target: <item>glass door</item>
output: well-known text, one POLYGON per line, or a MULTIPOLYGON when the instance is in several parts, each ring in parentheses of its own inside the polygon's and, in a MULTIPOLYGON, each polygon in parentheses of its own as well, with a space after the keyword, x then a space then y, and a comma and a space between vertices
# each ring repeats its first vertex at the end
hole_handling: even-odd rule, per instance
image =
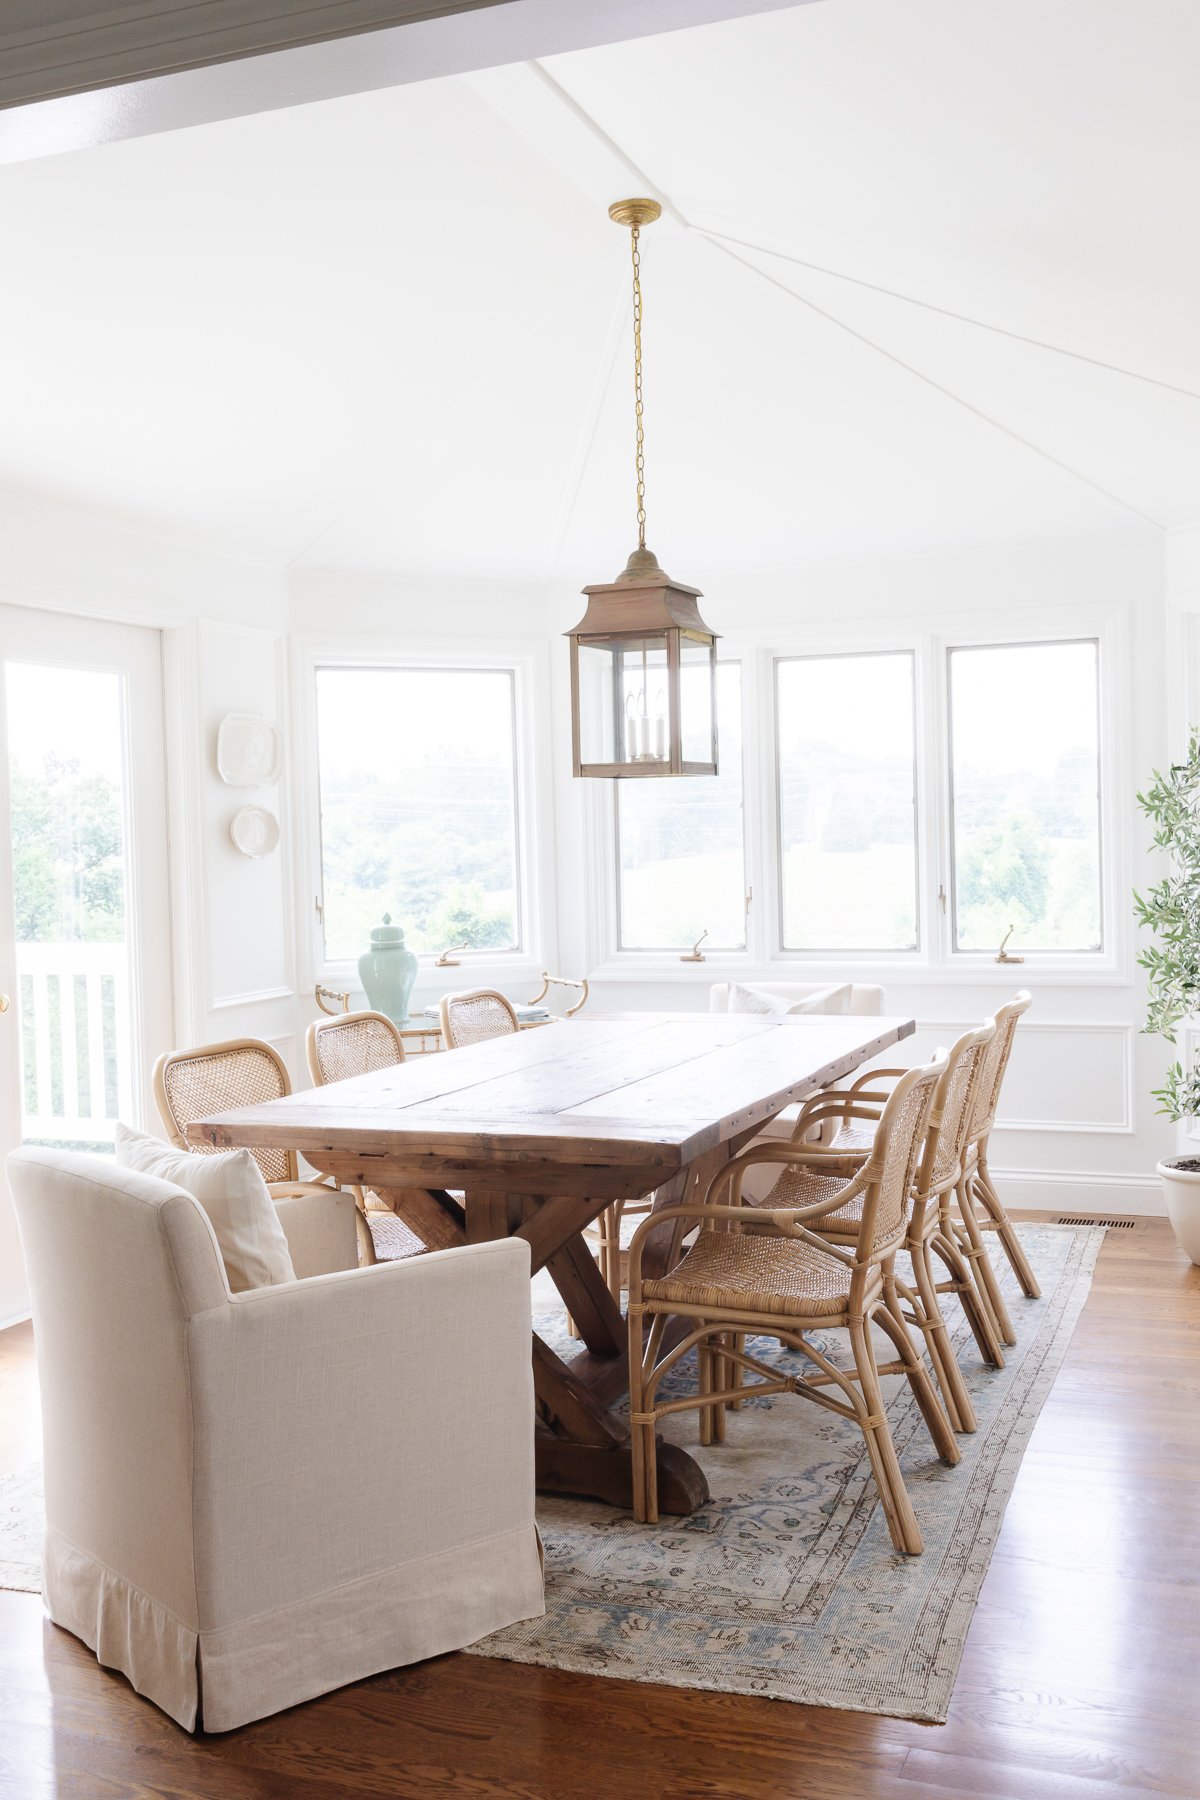
MULTIPOLYGON (((8 851, 6 876, 0 887, 0 1149, 22 1144, 111 1153, 117 1120, 146 1125, 152 1112, 148 1077, 154 1058, 171 1040, 170 954, 160 635, 152 631, 0 606, 0 842, 8 851)), ((23 1309, 25 1291, 7 1194, 0 1223, 0 1322, 23 1309)))

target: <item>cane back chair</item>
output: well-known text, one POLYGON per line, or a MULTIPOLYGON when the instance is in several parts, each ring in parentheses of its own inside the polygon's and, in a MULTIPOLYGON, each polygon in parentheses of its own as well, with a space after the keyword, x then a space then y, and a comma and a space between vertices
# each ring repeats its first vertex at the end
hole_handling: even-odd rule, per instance
MULTIPOLYGON (((194 1154, 214 1154, 217 1147, 188 1141, 187 1127, 215 1113, 265 1103, 291 1094, 291 1080, 281 1055, 266 1041, 244 1038, 163 1054, 155 1063, 152 1079, 155 1101, 171 1143, 194 1154)), ((295 1150, 256 1147, 250 1150, 274 1198, 329 1189, 330 1183, 301 1181, 295 1150)))
POLYGON ((726 1405, 743 1395, 797 1393, 857 1424, 862 1430, 894 1546, 901 1553, 920 1554, 924 1541, 901 1474, 880 1385, 881 1374, 906 1375, 941 1459, 952 1466, 960 1459, 957 1441, 899 1308, 889 1274, 906 1232, 911 1190, 938 1082, 945 1067, 944 1052, 930 1065, 907 1072, 887 1099, 868 1158, 849 1178, 828 1184, 834 1190, 799 1208, 788 1203, 754 1212, 752 1232, 739 1196, 746 1169, 762 1162, 780 1165, 780 1189, 798 1158, 792 1145, 756 1145, 730 1161, 710 1185, 703 1204, 663 1208, 638 1228, 630 1247, 628 1318, 634 1512, 637 1520, 657 1520, 656 1425, 663 1415, 690 1408, 699 1410, 701 1443, 724 1441, 726 1405), (646 1236, 671 1219, 701 1229, 680 1263, 664 1277, 644 1280, 640 1269, 646 1236), (751 1355, 745 1339, 763 1333, 802 1353, 816 1372, 793 1376, 751 1355), (656 1399, 661 1378, 695 1345, 701 1374, 697 1394, 664 1401, 656 1399), (861 1199, 857 1233, 852 1250, 832 1242, 819 1231, 821 1220, 861 1199), (853 1370, 840 1369, 806 1334, 840 1328, 849 1331, 853 1370), (693 1322, 680 1342, 664 1354, 665 1325, 672 1314, 693 1322), (876 1324, 895 1346, 897 1359, 879 1365, 871 1336, 876 1324), (731 1366, 759 1378, 745 1389, 731 1385, 731 1366))
POLYGON ((955 1192, 958 1216, 953 1220, 963 1251, 976 1270, 978 1286, 985 1294, 1001 1339, 1008 1344, 1016 1343, 1015 1330, 984 1242, 984 1233, 995 1233, 1026 1297, 1039 1298, 1040 1289, 1016 1231, 997 1191, 988 1166, 989 1143, 1019 1020, 1033 1002, 1029 990, 1021 990, 995 1013, 996 1031, 980 1080, 962 1175, 955 1192))
MULTIPOLYGON (((317 1087, 405 1062, 404 1041, 392 1020, 380 1012, 368 1011, 340 1014, 312 1021, 307 1028, 305 1044, 309 1074, 317 1087)), ((352 1189, 358 1211, 359 1237, 363 1262, 402 1260, 423 1252, 426 1246, 391 1209, 369 1191, 355 1185, 352 1189)))
MULTIPOLYGON (((979 1090, 996 1029, 991 1020, 964 1034, 952 1045, 931 1106, 923 1151, 917 1167, 904 1246, 913 1265, 911 1284, 891 1274, 906 1320, 922 1332, 947 1414, 956 1431, 973 1432, 977 1423, 941 1308, 941 1295, 957 1294, 983 1359, 999 1368, 1005 1361, 990 1308, 947 1214, 963 1173, 979 1090), (935 1256, 945 1269, 944 1279, 937 1280, 933 1265, 935 1256)), ((819 1198, 841 1174, 866 1162, 888 1094, 887 1075, 899 1080, 903 1071, 877 1072, 862 1078, 849 1090, 829 1090, 803 1105, 795 1128, 800 1158, 786 1176, 789 1201, 799 1205, 819 1198), (836 1131, 826 1151, 799 1141, 817 1127, 827 1132, 831 1124, 836 1131)), ((862 1199, 858 1196, 841 1211, 824 1217, 815 1228, 834 1243, 854 1242, 862 1199)))
POLYGON ((441 1028, 444 1045, 447 1050, 518 1032, 520 1028, 516 1011, 506 996, 497 990, 481 989, 443 996, 439 1005, 441 1028))

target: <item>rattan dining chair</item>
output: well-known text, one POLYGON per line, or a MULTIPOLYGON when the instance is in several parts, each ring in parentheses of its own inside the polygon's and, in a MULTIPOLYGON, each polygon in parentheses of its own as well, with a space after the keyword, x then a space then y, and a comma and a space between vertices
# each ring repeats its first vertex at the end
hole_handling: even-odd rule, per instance
MULTIPOLYGON (((973 1432, 978 1424, 941 1308, 942 1295, 957 1294, 983 1360, 1003 1367, 1004 1357, 987 1298, 979 1290, 971 1261, 964 1254, 946 1211, 962 1178, 980 1086, 995 1033, 993 1020, 963 1034, 951 1047, 931 1107, 923 1150, 916 1170, 904 1247, 912 1261, 912 1283, 891 1274, 907 1321, 922 1332, 948 1417, 956 1431, 973 1432), (937 1279, 935 1257, 945 1272, 937 1279)), ((835 1132, 827 1149, 816 1148, 810 1141, 798 1145, 802 1185, 814 1200, 841 1171, 860 1165, 868 1158, 889 1093, 885 1074, 899 1080, 905 1071, 874 1072, 847 1090, 828 1090, 802 1106, 795 1128, 798 1140, 818 1127, 835 1132)), ((835 1243, 854 1243, 862 1197, 856 1197, 844 1211, 828 1215, 814 1228, 835 1243)))
POLYGON ((977 1282, 987 1299, 999 1336, 1007 1345, 1016 1343, 1015 1329, 986 1249, 985 1234, 995 1233, 1026 1297, 1039 1298, 1040 1287, 993 1181, 988 1164, 988 1149, 1018 1023, 1033 1001, 1029 990, 1021 990, 995 1013, 996 1031, 981 1075, 961 1179, 956 1187, 957 1216, 950 1215, 962 1248, 977 1273, 977 1282))
MULTIPOLYGON (((316 1087, 404 1063, 404 1041, 392 1020, 380 1012, 366 1011, 334 1015, 312 1021, 307 1028, 305 1044, 309 1073, 316 1087)), ((377 1199, 375 1207, 370 1205, 371 1193, 359 1186, 352 1187, 358 1213, 361 1260, 368 1262, 404 1260, 424 1252, 426 1246, 385 1202, 377 1199)))
POLYGON ((404 1063, 405 1058, 403 1039, 394 1022, 383 1013, 365 1010, 313 1020, 307 1028, 305 1046, 309 1072, 314 1084, 319 1086, 404 1063))
MULTIPOLYGON (((218 1147, 187 1140, 187 1127, 213 1114, 261 1104, 287 1096, 292 1092, 287 1067, 279 1053, 267 1042, 249 1037, 160 1055, 153 1068, 152 1083, 157 1106, 169 1139, 176 1147, 197 1154, 214 1154, 218 1147)), ((274 1199, 329 1190, 333 1183, 301 1180, 294 1150, 255 1147, 250 1150, 274 1199)))
POLYGON ((448 1050, 518 1032, 520 1027, 516 1011, 507 997, 497 990, 480 989, 442 996, 439 1007, 443 1046, 448 1050))
POLYGON ((945 1067, 945 1054, 899 1080, 883 1109, 868 1158, 849 1178, 827 1182, 821 1197, 792 1205, 792 1195, 806 1180, 793 1145, 757 1145, 731 1160, 711 1183, 704 1204, 664 1208, 637 1228, 629 1250, 629 1352, 634 1514, 639 1521, 657 1521, 656 1426, 661 1417, 679 1410, 699 1409, 701 1443, 724 1441, 726 1404, 736 1398, 779 1393, 800 1394, 861 1428, 896 1551, 919 1555, 924 1542, 900 1469, 879 1380, 884 1373, 906 1375, 941 1460, 952 1466, 961 1459, 957 1440, 896 1302, 889 1276, 908 1224, 909 1198, 937 1086, 945 1067), (640 1269, 646 1237, 670 1219, 701 1229, 680 1263, 664 1276, 645 1280, 640 1269), (751 1233, 740 1195, 745 1171, 759 1162, 781 1165, 772 1208, 757 1211, 751 1233), (751 1354, 745 1343, 750 1334, 766 1335, 803 1354, 816 1373, 789 1374, 751 1354), (698 1348, 700 1379, 696 1394, 659 1401, 658 1384, 692 1347, 698 1348), (862 1206, 852 1251, 820 1235, 820 1221, 859 1200, 862 1206), (808 1333, 848 1330, 854 1369, 842 1369, 808 1333), (896 1347, 897 1359, 879 1365, 871 1336, 876 1324, 896 1347), (665 1328, 672 1315, 693 1322, 682 1339, 664 1354, 665 1328), (745 1388, 730 1385, 732 1367, 759 1378, 745 1388))

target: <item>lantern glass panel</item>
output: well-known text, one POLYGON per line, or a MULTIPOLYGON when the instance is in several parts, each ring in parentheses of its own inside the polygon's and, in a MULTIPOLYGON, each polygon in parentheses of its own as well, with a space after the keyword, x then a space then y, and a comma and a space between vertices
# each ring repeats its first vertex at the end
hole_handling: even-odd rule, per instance
POLYGON ((615 652, 616 647, 611 640, 591 641, 580 639, 577 647, 578 667, 579 759, 585 764, 607 765, 620 759, 624 751, 619 746, 614 722, 618 712, 613 699, 618 690, 618 670, 615 652))
POLYGON ((680 634, 680 691, 682 754, 684 762, 712 763, 714 759, 713 738, 714 731, 713 690, 715 663, 715 639, 683 630, 680 634))
POLYGON ((666 638, 660 635, 623 640, 620 646, 621 716, 620 724, 621 738, 618 759, 627 763, 667 762, 669 754, 668 660, 666 638))

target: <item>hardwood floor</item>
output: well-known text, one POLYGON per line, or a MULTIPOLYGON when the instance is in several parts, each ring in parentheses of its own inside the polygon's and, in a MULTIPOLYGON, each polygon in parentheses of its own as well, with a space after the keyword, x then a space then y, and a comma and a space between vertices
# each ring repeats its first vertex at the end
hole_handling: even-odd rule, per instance
MULTIPOLYGON (((1087 1800, 1162 1794, 1197 1800, 1200 1785, 1200 1273, 1176 1249, 1165 1222, 1141 1220, 1134 1230, 1109 1232, 1073 1345, 1028 1449, 969 1636, 948 1723, 939 1727, 759 1700, 629 1684, 457 1655, 377 1678, 224 1737, 191 1739, 43 1616, 36 1596, 0 1592, 0 1800, 356 1800, 360 1796, 533 1800, 1087 1800)), ((0 1470, 21 1463, 36 1449, 36 1405, 29 1326, 0 1334, 0 1470)))

